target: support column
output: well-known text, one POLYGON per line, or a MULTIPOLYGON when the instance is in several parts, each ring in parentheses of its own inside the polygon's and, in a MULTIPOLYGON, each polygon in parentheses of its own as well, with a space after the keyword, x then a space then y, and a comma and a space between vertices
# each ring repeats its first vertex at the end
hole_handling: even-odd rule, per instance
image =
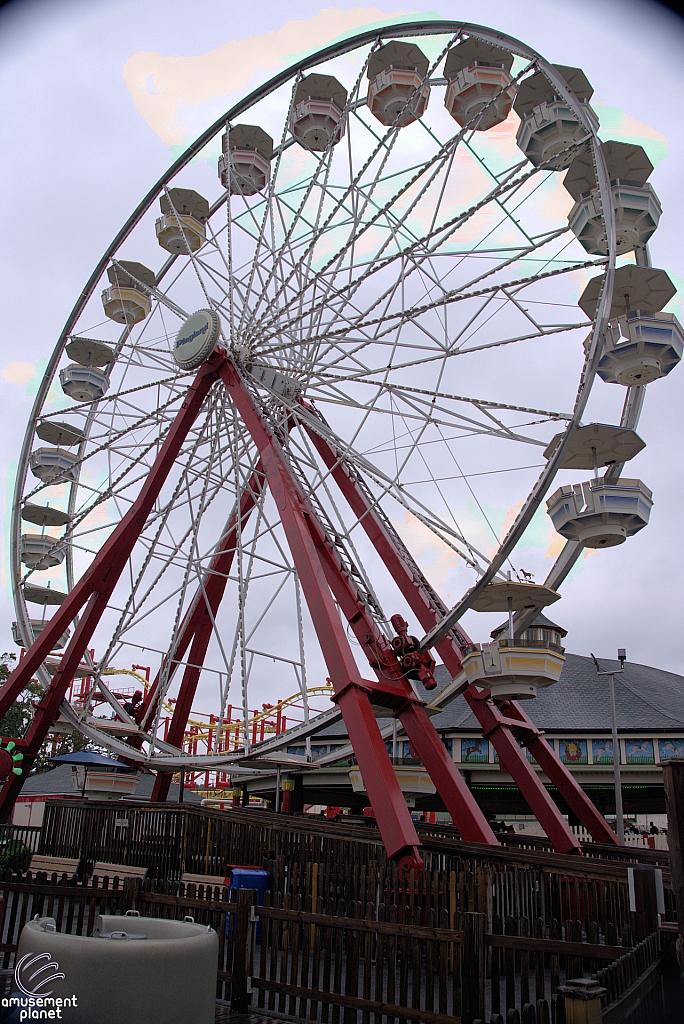
MULTIPOLYGON (((446 608, 394 533, 390 524, 386 523, 360 480, 356 479, 353 468, 346 464, 344 457, 311 427, 305 426, 308 436, 324 462, 422 627, 428 632, 446 615, 446 608)), ((469 685, 463 695, 497 750, 502 766, 514 779, 526 801, 559 852, 581 852, 581 846, 511 732, 503 717, 491 700, 483 702, 476 688, 469 685)), ((547 744, 537 759, 587 829, 597 841, 616 844, 617 838, 553 750, 547 744)), ((435 648, 452 677, 458 676, 462 669, 459 642, 469 642, 458 626, 436 643, 435 648)), ((532 724, 518 704, 512 702, 507 716, 532 724)))
MULTIPOLYGON (((213 625, 225 591, 236 548, 237 532, 250 515, 263 489, 265 482, 263 467, 259 461, 229 521, 227 530, 213 561, 197 591, 181 629, 174 656, 180 660, 184 655, 191 637, 192 646, 179 691, 166 742, 181 748, 184 735, 207 649, 213 633, 213 625)), ((153 802, 166 801, 171 784, 172 772, 157 773, 151 798, 153 802)), ((155 688, 159 687, 162 669, 155 678, 155 688)), ((151 696, 148 706, 152 712, 155 701, 151 696)))
POLYGON ((27 771, 24 776, 12 776, 4 785, 0 794, 0 821, 8 821, 17 796, 48 732, 59 712, 59 708, 129 557, 186 438, 217 375, 223 356, 215 354, 203 365, 189 389, 146 480, 133 504, 96 556, 91 565, 33 644, 0 691, 0 719, 4 716, 77 614, 87 605, 48 688, 42 696, 26 736, 16 744, 24 754, 27 771))
POLYGON ((408 703, 398 716, 407 735, 420 758, 461 835, 465 841, 499 845, 499 842, 461 774, 439 736, 424 708, 419 702, 413 701, 408 703))
MULTIPOLYGON (((239 506, 233 513, 228 521, 224 535, 214 559, 197 589, 181 624, 174 648, 169 672, 173 672, 175 664, 183 659, 200 623, 206 615, 207 603, 211 605, 214 614, 224 593, 235 550, 236 524, 238 516, 243 523, 249 516, 263 489, 264 483, 263 465, 258 461, 246 487, 242 493, 239 506), (214 594, 219 598, 215 608, 211 604, 214 594)), ((158 689, 165 667, 163 663, 145 697, 141 719, 141 727, 146 727, 154 711, 158 689)))
POLYGON ((376 811, 378 824, 388 855, 405 867, 422 868, 422 861, 418 852, 420 842, 390 761, 369 700, 371 689, 362 679, 332 597, 321 562, 306 521, 313 515, 270 434, 267 430, 232 364, 227 362, 220 372, 232 399, 259 450, 271 492, 278 508, 282 524, 334 689, 334 699, 342 712, 370 801, 376 811))

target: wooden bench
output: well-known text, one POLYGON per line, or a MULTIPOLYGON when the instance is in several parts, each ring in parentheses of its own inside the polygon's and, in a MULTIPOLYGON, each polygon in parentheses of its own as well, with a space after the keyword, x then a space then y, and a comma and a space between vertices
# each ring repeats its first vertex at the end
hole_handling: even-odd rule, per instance
POLYGON ((180 882, 185 884, 190 883, 197 885, 210 886, 219 886, 224 887, 226 884, 223 876, 218 876, 199 874, 184 872, 181 876, 180 882))
POLYGON ((29 871, 34 875, 40 872, 46 872, 49 876, 55 873, 60 877, 65 874, 72 878, 77 872, 79 864, 79 858, 63 858, 54 856, 33 854, 30 862, 29 871))
POLYGON ((134 866, 104 862, 95 862, 93 869, 93 876, 97 876, 100 881, 106 876, 111 880, 117 878, 121 881, 127 878, 137 878, 142 881, 146 876, 148 871, 147 867, 134 866))

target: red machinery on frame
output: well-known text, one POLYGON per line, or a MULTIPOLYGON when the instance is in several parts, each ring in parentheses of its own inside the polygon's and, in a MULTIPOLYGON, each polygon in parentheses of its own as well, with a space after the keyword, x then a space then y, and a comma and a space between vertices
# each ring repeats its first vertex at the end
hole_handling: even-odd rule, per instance
MULTIPOLYGON (((213 385, 225 386, 261 457, 235 513, 243 522, 266 485, 273 494, 334 690, 353 747, 388 855, 407 867, 421 868, 420 843, 377 724, 374 707, 399 720, 463 837, 470 842, 499 843, 408 680, 420 676, 429 688, 433 661, 429 653, 414 650, 400 615, 392 617, 397 636, 391 639, 382 633, 294 476, 245 385, 239 368, 222 350, 216 349, 199 369, 134 504, 99 551, 90 566, 0 690, 0 718, 4 715, 69 625, 80 619, 24 738, 15 742, 24 759, 24 775, 9 775, 0 794, 0 816, 6 821, 26 776, 45 739, 111 595, 185 439, 213 385), (375 679, 362 678, 337 607, 366 655, 375 679)), ((580 844, 518 744, 520 738, 590 834, 601 843, 618 843, 615 835, 519 705, 512 700, 503 713, 486 690, 465 684, 463 694, 498 753, 503 770, 509 772, 559 853, 581 853, 580 844)), ((321 435, 306 427, 313 444, 424 629, 430 630, 445 617, 445 607, 376 510, 352 469, 321 435)), ((236 543, 234 524, 227 532, 181 626, 174 657, 180 659, 190 649, 167 740, 180 747, 236 543)), ((456 626, 436 643, 436 650, 453 677, 461 671, 461 647, 470 641, 456 626)), ((161 671, 147 693, 140 720, 143 727, 152 722, 161 671)), ((153 799, 165 799, 171 774, 158 774, 153 799)))

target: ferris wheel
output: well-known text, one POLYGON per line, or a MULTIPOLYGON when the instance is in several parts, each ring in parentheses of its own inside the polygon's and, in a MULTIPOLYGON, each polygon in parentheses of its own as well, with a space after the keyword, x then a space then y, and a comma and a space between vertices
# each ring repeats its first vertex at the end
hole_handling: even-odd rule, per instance
MULTIPOLYGON (((433 649, 455 678, 449 693, 482 693, 483 649, 471 644, 458 622, 468 608, 498 608, 492 587, 507 587, 511 645, 561 583, 584 548, 619 544, 647 524, 652 494, 641 481, 621 479, 622 466, 644 446, 635 431, 646 384, 667 374, 682 356, 682 328, 662 309, 675 292, 665 272, 650 267, 647 245, 661 211, 647 178, 652 168, 641 147, 599 142, 589 82, 579 69, 555 66, 517 40, 479 26, 433 21, 390 26, 345 39, 276 76, 228 111, 177 160, 132 214, 91 275, 58 341, 37 396, 20 459, 13 526, 16 638, 28 652, 0 695, 0 708, 35 674, 46 690, 22 749, 30 760, 57 714, 113 753, 159 771, 157 796, 165 796, 173 768, 228 763, 226 751, 195 759, 180 748, 189 715, 211 712, 221 726, 231 705, 248 710, 283 691, 331 681, 360 764, 379 765, 377 802, 390 805, 387 836, 401 817, 374 714, 396 714, 426 754, 473 837, 490 841, 491 829, 440 753, 412 683, 435 687, 433 649), (567 543, 543 588, 524 582, 518 555, 520 540, 546 498, 553 525, 567 543), (153 680, 138 708, 126 710, 106 682, 113 666, 151 664, 153 680), (170 699, 175 708, 169 734, 162 740, 158 722, 170 699), (78 675, 93 681, 84 697, 66 700, 78 675), (429 582, 435 552, 450 576, 429 582), (504 528, 491 510, 503 506, 518 512, 504 528), (626 395, 620 422, 612 424, 617 388, 626 395), (469 653, 481 667, 463 675, 469 653), (590 400, 592 415, 607 422, 583 423, 590 400)), ((554 679, 538 672, 527 683, 491 685, 486 714, 501 717, 502 760, 519 758, 504 719, 514 714, 534 744, 533 726, 516 701, 554 679)), ((390 843, 403 856, 416 846, 405 822, 390 843)), ((6 806, 22 785, 15 777, 2 792, 6 806)), ((559 847, 576 848, 559 824, 559 847)))

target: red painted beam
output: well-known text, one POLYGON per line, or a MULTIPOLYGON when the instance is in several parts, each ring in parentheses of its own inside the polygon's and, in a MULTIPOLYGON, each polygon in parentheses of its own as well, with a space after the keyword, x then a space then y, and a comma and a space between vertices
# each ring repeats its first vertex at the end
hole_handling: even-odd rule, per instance
MULTIPOLYGON (((181 749, 186 725, 201 672, 201 668, 212 634, 212 625, 207 614, 207 620, 198 626, 195 632, 189 658, 189 664, 186 666, 179 694, 166 738, 167 742, 181 749)), ((158 772, 155 781, 151 797, 151 802, 162 802, 167 799, 173 772, 158 772)))
MULTIPOLYGON (((446 613, 447 609, 414 563, 407 563, 393 537, 340 452, 336 450, 310 426, 304 425, 309 437, 423 628, 428 632, 446 613)), ((581 847, 553 800, 541 784, 536 772, 504 723, 500 712, 493 701, 484 702, 477 698, 478 690, 469 686, 463 695, 483 728, 491 730, 491 738, 503 767, 512 776, 549 837, 559 850, 581 852, 581 847)), ((583 824, 597 841, 612 842, 618 841, 593 804, 549 745, 545 743, 541 758, 531 751, 583 824)), ((452 633, 436 644, 436 649, 449 672, 455 677, 461 672, 462 664, 456 636, 452 633)), ((516 717, 532 725, 518 704, 512 702, 516 717)))
MULTIPOLYGON (((170 743, 180 748, 208 647, 213 631, 213 625, 225 591, 236 548, 237 532, 249 517, 264 487, 265 479, 262 465, 259 461, 229 521, 227 530, 212 563, 194 597, 180 631, 179 644, 185 653, 190 637, 193 641, 166 739, 170 743)), ((166 800, 171 782, 172 773, 161 773, 157 775, 151 798, 153 802, 166 800)), ((180 658, 177 648, 173 659, 180 658)), ((159 673, 154 683, 158 683, 160 677, 159 673)))
MULTIPOLYGON (((178 630, 178 635, 171 660, 170 672, 173 672, 177 664, 181 663, 200 623, 204 620, 208 603, 214 616, 222 598, 235 551, 236 523, 245 521, 256 504, 264 485, 264 476, 262 464, 258 462, 240 498, 239 509, 235 509, 227 523, 223 538, 202 583, 198 587, 178 630)), ((145 727, 154 713, 159 685, 166 666, 164 661, 146 695, 141 716, 141 725, 145 727)))
MULTIPOLYGON (((223 356, 215 353, 201 368, 187 393, 137 498, 98 553, 90 566, 0 690, 0 718, 4 716, 45 659, 57 640, 87 603, 87 607, 80 620, 48 688, 43 695, 21 746, 28 767, 32 764, 53 722, 102 614, 170 471, 218 373, 223 356)), ((22 776, 13 776, 18 782, 6 782, 0 794, 0 820, 6 820, 10 815, 14 801, 28 772, 22 776)))
POLYGON ((565 764, 561 760, 546 740, 543 734, 529 718, 519 704, 513 702, 508 711, 509 717, 519 720, 525 729, 521 733, 523 741, 553 785, 596 842, 609 845, 621 845, 618 836, 610 827, 595 806, 589 799, 565 764))
POLYGON ((420 842, 390 761, 369 700, 370 690, 362 678, 334 602, 318 552, 307 523, 314 515, 234 367, 227 361, 220 373, 230 395, 258 449, 267 475, 269 487, 276 503, 306 601, 335 692, 334 697, 342 713, 387 852, 403 866, 419 868, 423 865, 418 852, 420 842))
POLYGON ((309 516, 307 521, 330 587, 379 681, 374 690, 375 702, 385 706, 398 717, 452 818, 467 841, 499 846, 499 842, 461 774, 458 770, 399 665, 396 652, 382 632, 361 597, 354 583, 342 569, 340 560, 317 520, 309 516))
MULTIPOLYGON (((378 514, 375 505, 362 490, 361 481, 356 478, 351 467, 345 462, 343 456, 312 428, 304 423, 306 432, 376 550, 391 573, 395 582, 423 628, 429 629, 446 614, 446 608, 416 565, 406 561, 398 550, 396 541, 378 514)), ((443 646, 449 660, 448 667, 454 677, 461 671, 460 653, 455 637, 447 639, 443 646)), ((462 644, 470 643, 469 637, 458 628, 462 644)), ((438 645, 440 656, 443 652, 438 645)))
POLYGON ((409 702, 398 715, 404 729, 427 771, 446 807, 465 841, 499 845, 497 838, 436 730, 422 704, 418 702, 409 702))
MULTIPOLYGON (((226 532, 212 563, 191 602, 180 629, 172 660, 174 665, 183 659, 192 640, 192 647, 184 673, 171 722, 164 739, 180 749, 212 632, 215 619, 224 594, 236 547, 237 523, 244 524, 254 507, 266 481, 260 461, 240 497, 239 510, 234 511, 229 521, 226 532)), ((173 773, 159 771, 151 796, 152 802, 164 802, 167 798, 173 773)), ((143 724, 149 722, 154 711, 160 681, 164 667, 163 663, 148 694, 147 711, 142 717, 143 724)), ((138 738, 138 746, 143 740, 138 738)))

